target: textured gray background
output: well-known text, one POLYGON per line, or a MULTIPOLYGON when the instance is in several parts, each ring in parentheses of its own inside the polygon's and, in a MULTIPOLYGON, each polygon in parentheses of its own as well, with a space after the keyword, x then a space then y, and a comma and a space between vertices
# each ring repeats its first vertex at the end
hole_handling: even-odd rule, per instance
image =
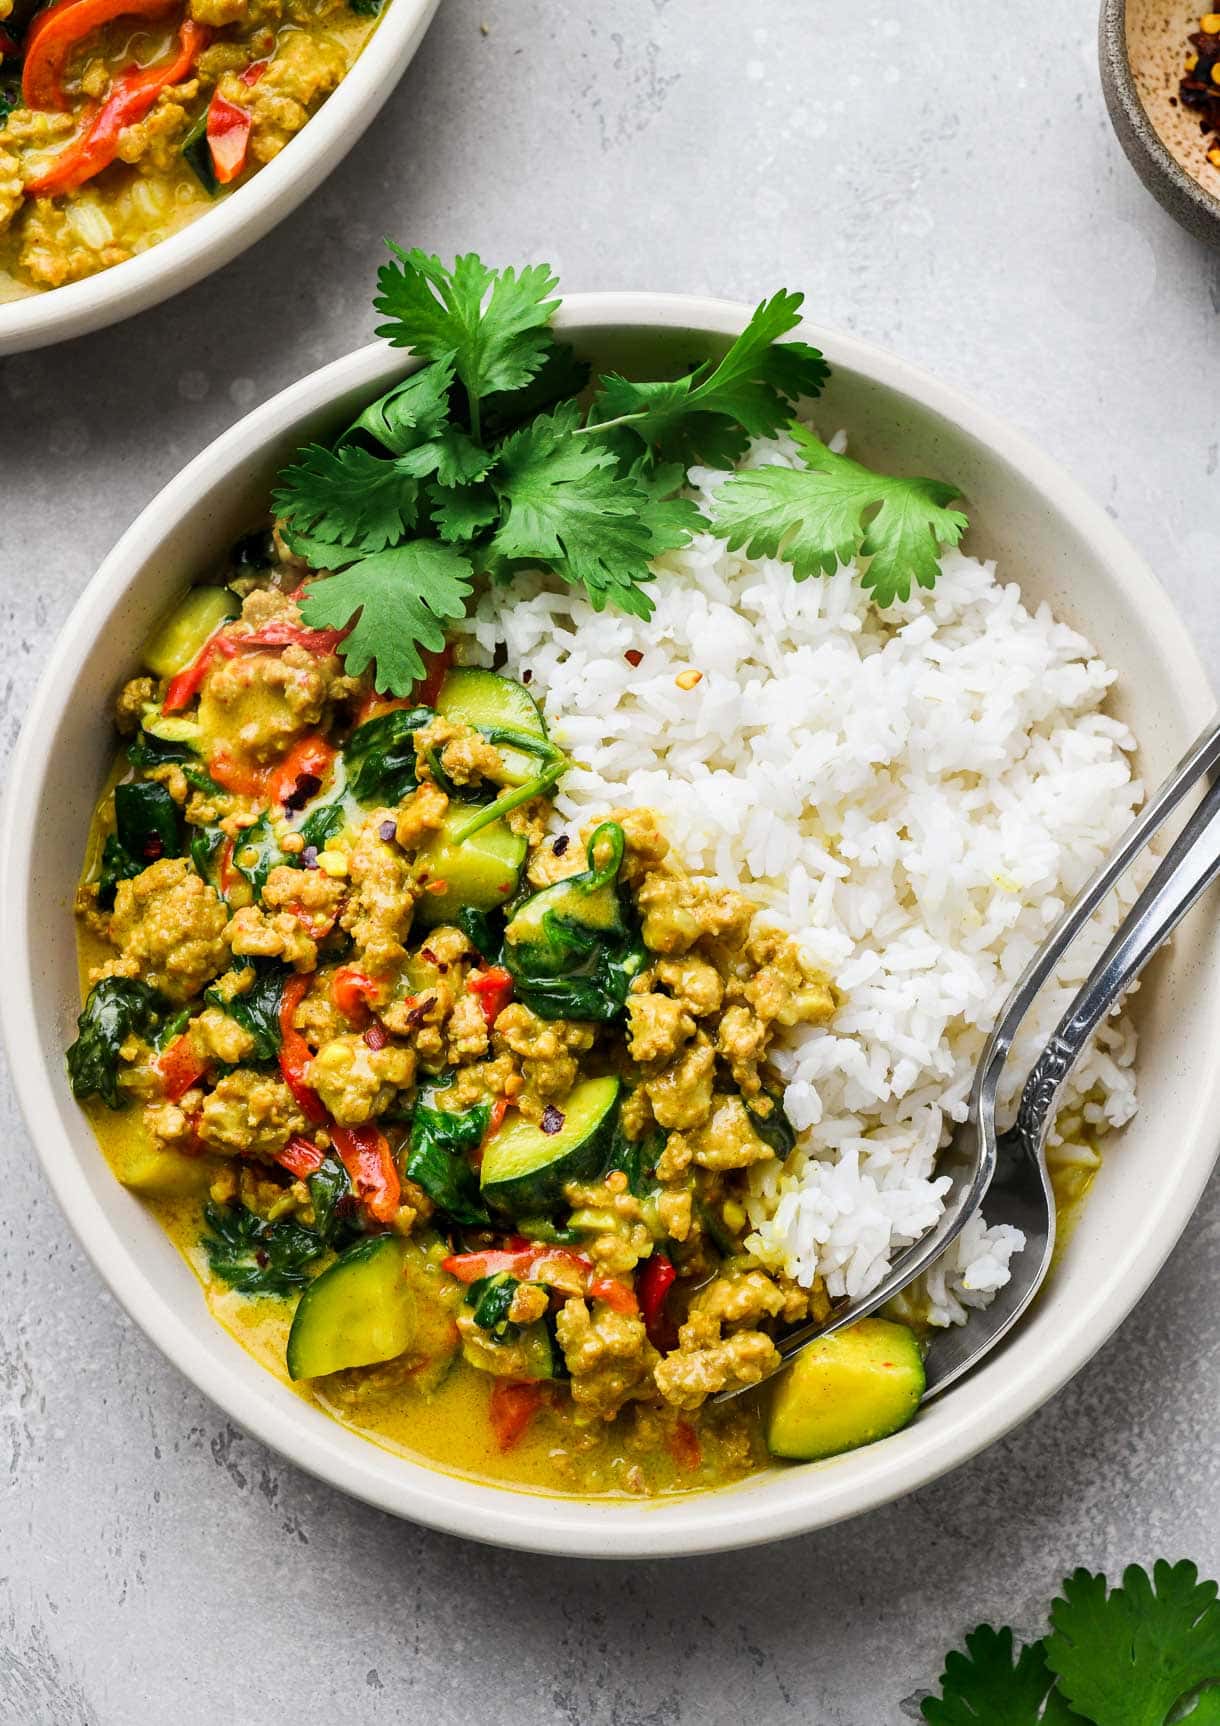
MULTIPOLYGON (((1173 228, 1132 177, 1109 132, 1098 91, 1089 0, 1012 0, 1000 11, 971 0, 766 0, 447 0, 421 54, 365 139, 300 213, 220 275, 136 321, 67 347, 0 362, 0 735, 11 748, 48 644, 104 552, 159 486, 245 409, 371 334, 370 288, 383 230, 446 254, 473 246, 494 262, 549 258, 569 289, 639 286, 756 298, 782 284, 805 288, 814 316, 897 348, 1032 431, 1110 507, 1188 611, 1213 671, 1220 671, 1220 632, 1210 602, 1220 565, 1217 482, 1220 262, 1173 228)), ((49 1200, 7 1093, 0 1154, 0 1726, 288 1726, 318 1721, 693 1726, 693 1722, 873 1726, 910 1718, 948 1643, 984 1615, 1031 1626, 1066 1568, 1184 1554, 1220 1566, 1214 1282, 1220 1267, 1220 1188, 1212 1192, 1146 1303, 1068 1391, 988 1456, 902 1504, 829 1533, 739 1557, 615 1568, 501 1555, 396 1523, 313 1482, 236 1431, 159 1357, 105 1295, 49 1200)))

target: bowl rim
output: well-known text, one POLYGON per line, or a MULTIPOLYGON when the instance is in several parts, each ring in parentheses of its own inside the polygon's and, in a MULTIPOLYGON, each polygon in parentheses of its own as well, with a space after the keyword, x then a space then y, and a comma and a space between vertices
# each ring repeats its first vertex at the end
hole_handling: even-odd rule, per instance
MULTIPOLYGON (((200 1321, 216 1326, 201 1301, 197 1317, 181 1317, 160 1296, 132 1249, 72 1171, 74 1157, 50 1075, 60 1053, 43 1051, 37 1032, 38 960, 27 911, 36 851, 36 816, 52 764, 51 737, 100 629, 142 567, 194 502, 307 414, 318 415, 346 391, 381 386, 411 360, 375 343, 313 372, 252 411, 202 451, 146 506, 85 587, 52 649, 15 752, 0 852, 0 938, 9 975, 0 1008, 18 1099, 53 1193, 102 1279, 153 1344, 235 1423, 309 1473, 372 1505, 428 1526, 496 1545, 557 1555, 625 1558, 688 1555, 740 1548, 810 1531, 881 1506, 955 1469, 1025 1419, 1084 1365, 1142 1296, 1188 1222, 1212 1169, 1216 1145, 1197 1132, 1176 1182, 1167 1183, 1152 1226, 1129 1241, 1111 1273, 1065 1313, 1053 1348, 1022 1355, 1020 1341, 938 1403, 936 1434, 918 1422, 892 1441, 779 1479, 817 1479, 817 1491, 735 1488, 638 1505, 512 1491, 427 1468, 363 1440, 345 1448, 325 1416, 317 1427, 297 1415, 306 1404, 261 1393, 200 1342, 200 1321)), ((1149 633, 1172 656, 1186 722, 1201 727, 1216 704, 1187 630, 1146 564, 1101 507, 1030 440, 937 378, 856 337, 806 323, 800 331, 842 366, 947 418, 1035 486, 1045 505, 1093 543, 1118 589, 1140 602, 1149 633)), ((721 337, 739 333, 752 308, 723 299, 630 292, 568 295, 556 320, 557 330, 683 330, 721 337)), ((1214 1120, 1220 1100, 1220 1066, 1200 1077, 1194 1118, 1214 1120)), ((260 1368, 258 1381, 282 1388, 260 1368)))
POLYGON ((1126 25, 1128 0, 1102 0, 1099 24, 1099 42, 1103 76, 1103 89, 1112 113, 1116 104, 1127 124, 1117 128, 1120 140, 1129 155, 1134 147, 1142 151, 1149 168, 1159 172, 1179 198, 1188 201, 1200 215, 1220 226, 1220 198, 1185 168, 1166 143, 1141 97, 1130 62, 1126 25))
POLYGON ((191 286, 229 262, 265 234, 315 190, 355 144, 391 94, 419 46, 440 0, 387 0, 376 29, 338 87, 283 150, 241 186, 173 234, 130 259, 80 280, 0 304, 0 355, 17 353, 79 337, 140 312, 191 286))

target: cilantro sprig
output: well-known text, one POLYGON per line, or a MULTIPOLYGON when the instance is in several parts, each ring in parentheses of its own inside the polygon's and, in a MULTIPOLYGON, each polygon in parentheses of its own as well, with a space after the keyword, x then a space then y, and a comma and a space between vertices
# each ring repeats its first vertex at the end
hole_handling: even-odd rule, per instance
POLYGON ((965 1650, 948 1654, 938 1695, 924 1700, 921 1713, 930 1726, 1165 1726, 1220 1726, 1220 1606, 1216 1582, 1199 1580, 1196 1566, 1186 1560, 1173 1565, 1161 1560, 1151 1574, 1134 1564, 1125 1571, 1121 1586, 1109 1589, 1105 1577, 1080 1569, 1064 1581, 1062 1593, 1051 1606, 1051 1634, 1016 1651, 1012 1630, 981 1625, 965 1638, 965 1650))
POLYGON ((785 337, 798 325, 803 296, 783 290, 762 303, 723 356, 673 380, 637 381, 612 373, 587 392, 588 368, 553 332, 557 279, 546 264, 496 271, 469 253, 447 268, 437 257, 391 244, 392 258, 378 274, 379 335, 428 362, 371 404, 332 443, 310 443, 280 475, 273 499, 285 541, 324 578, 310 582, 300 605, 307 625, 346 631, 339 650, 352 674, 373 666, 377 688, 402 697, 423 673, 422 652, 441 648, 447 624, 463 615, 477 577, 508 583, 519 569, 543 567, 582 590, 595 610, 611 606, 646 620, 652 613, 653 560, 708 528, 738 546, 789 560, 798 580, 863 555, 871 560, 863 578, 880 605, 936 579, 939 544, 956 544, 966 521, 951 505, 955 489, 936 481, 889 479, 828 450, 793 420, 801 400, 819 395, 830 369, 816 348, 785 337), (752 438, 775 436, 787 427, 798 440, 806 468, 765 467, 733 477, 719 490, 710 522, 683 491, 692 462, 731 467, 752 438))
POLYGON ((795 421, 788 427, 806 466, 797 470, 774 464, 736 474, 719 490, 712 531, 727 541, 730 549, 745 548, 749 556, 779 557, 791 564, 797 581, 818 573, 829 575, 858 556, 871 560, 861 579, 880 607, 909 598, 912 580, 930 590, 939 574, 939 547, 957 545, 968 524, 964 514, 949 507, 958 495, 954 486, 930 479, 889 477, 874 472, 832 450, 795 421))

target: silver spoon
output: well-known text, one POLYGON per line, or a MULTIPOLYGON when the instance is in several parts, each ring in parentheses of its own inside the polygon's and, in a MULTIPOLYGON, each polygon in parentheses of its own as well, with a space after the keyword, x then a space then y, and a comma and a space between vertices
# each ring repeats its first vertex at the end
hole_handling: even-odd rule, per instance
MULTIPOLYGON (((1212 722, 1145 806, 1120 843, 1057 924, 1017 982, 984 1049, 975 1073, 969 1116, 937 1163, 952 1182, 938 1225, 901 1255, 881 1285, 822 1320, 799 1327, 777 1341, 778 1371, 811 1344, 877 1311, 929 1268, 952 1243, 986 1198, 989 1224, 1009 1223, 1023 1231, 1027 1245, 1013 1260, 1010 1279, 991 1304, 964 1324, 937 1334, 928 1353, 926 1400, 937 1396, 989 1353, 1028 1307, 1049 1270, 1055 1243, 1055 1203, 1043 1152, 1059 1093, 1099 1024, 1220 871, 1220 783, 1210 788, 1114 935, 1029 1074, 1013 1127, 998 1135, 994 1116, 1000 1077, 1016 1035, 1035 998, 1084 924, 1194 786, 1220 763, 1220 719, 1212 722)), ((714 1400, 727 1401, 751 1386, 722 1391, 714 1400)))

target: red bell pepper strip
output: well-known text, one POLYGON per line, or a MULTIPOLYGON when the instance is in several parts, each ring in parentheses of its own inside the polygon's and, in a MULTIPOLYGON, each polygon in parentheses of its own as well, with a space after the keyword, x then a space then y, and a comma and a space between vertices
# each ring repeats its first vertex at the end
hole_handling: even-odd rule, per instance
POLYGON ((311 1140, 296 1134, 277 1155, 276 1161, 298 1179, 304 1180, 318 1171, 324 1160, 324 1154, 311 1140))
POLYGON ((453 648, 448 643, 438 651, 425 650, 421 655, 424 666, 424 676, 415 683, 410 704, 434 707, 441 686, 453 660, 453 648))
POLYGON ((665 1308, 667 1296, 676 1279, 676 1271, 670 1260, 660 1252, 654 1252, 647 1260, 637 1278, 637 1291, 640 1310, 649 1339, 656 1347, 662 1347, 667 1336, 668 1324, 665 1308))
POLYGON ((578 1272, 584 1282, 591 1274, 593 1268, 590 1259, 568 1249, 540 1243, 527 1243, 518 1249, 491 1249, 487 1251, 452 1255, 442 1261, 442 1268, 465 1284, 505 1271, 521 1280, 546 1282, 548 1272, 566 1272, 568 1281, 573 1272, 578 1272))
POLYGON ((26 183, 26 195, 53 197, 74 190, 115 161, 121 132, 144 118, 162 91, 182 81, 189 73, 199 52, 210 39, 210 31, 189 19, 181 26, 179 51, 171 60, 143 68, 134 67, 118 75, 104 104, 86 111, 86 122, 81 133, 59 155, 43 175, 26 183))
POLYGON ((296 1011, 312 984, 312 974, 292 976, 286 980, 282 989, 279 1022, 281 1037, 279 1063, 282 1075, 299 1107, 308 1120, 317 1125, 327 1121, 327 1111, 318 1095, 306 1081, 305 1075, 313 1056, 308 1044, 293 1022, 296 1011))
POLYGON ((253 87, 260 79, 271 63, 270 58, 250 63, 239 75, 240 81, 248 87, 253 87))
POLYGON ((233 658, 240 650, 238 641, 228 633, 218 632, 209 638, 191 663, 175 676, 168 684, 161 711, 168 715, 185 709, 198 693, 205 677, 219 658, 233 658))
POLYGON ((207 770, 211 778, 225 789, 236 794, 260 798, 265 795, 268 777, 271 770, 242 760, 221 749, 207 762, 207 770))
POLYGON ((162 713, 171 714, 185 709, 198 693, 205 678, 219 658, 232 658, 247 650, 295 645, 320 656, 332 653, 347 632, 339 630, 311 630, 303 626, 281 621, 273 622, 250 634, 235 634, 223 627, 207 641, 194 660, 169 682, 162 708, 162 713))
POLYGON ((376 1220, 387 1224, 392 1221, 399 1207, 401 1190, 399 1175, 385 1136, 373 1124, 349 1129, 332 1124, 329 1131, 346 1170, 354 1193, 376 1220))
POLYGON ((466 977, 466 989, 477 998, 487 1025, 491 1026, 512 997, 513 985, 512 979, 507 970, 499 966, 491 966, 484 970, 474 970, 466 977))
POLYGON ((231 183, 245 169, 248 145, 254 119, 250 111, 231 102, 216 92, 212 97, 207 113, 206 134, 213 170, 217 181, 223 185, 231 183))
POLYGON ((335 972, 331 985, 331 998, 337 1009, 352 1021, 361 1022, 367 1018, 372 1004, 381 995, 381 984, 357 968, 345 966, 335 972))
POLYGON ((617 1312, 633 1316, 639 1314, 640 1306, 635 1294, 629 1286, 610 1276, 603 1276, 592 1279, 587 1290, 589 1298, 600 1300, 617 1312))
POLYGON ((675 1462, 685 1470, 692 1471, 698 1468, 702 1461, 702 1449, 695 1429, 687 1421, 678 1421, 667 1438, 667 1447, 675 1462))
POLYGON ((316 655, 323 656, 333 653, 349 632, 345 629, 314 629, 284 620, 277 620, 248 635, 232 637, 238 651, 248 648, 299 646, 316 655))
POLYGON ((237 880, 237 873, 233 866, 234 841, 230 838, 225 840, 221 850, 218 869, 218 881, 221 895, 226 898, 237 880))
POLYGON ((275 770, 270 782, 271 797, 277 802, 286 803, 294 796, 299 780, 306 775, 323 782, 330 771, 336 751, 323 737, 314 733, 296 742, 275 770))
POLYGON ((173 1040, 158 1056, 156 1066, 161 1077, 164 1094, 168 1101, 177 1102, 206 1072, 208 1062, 199 1055, 189 1034, 184 1032, 173 1040))
POLYGON ((22 75, 22 93, 25 106, 40 110, 69 108, 69 99, 62 82, 64 68, 74 49, 91 33, 117 17, 154 17, 172 9, 177 0, 57 0, 56 4, 37 14, 28 35, 22 75))
POLYGON ((489 1416, 499 1450, 505 1451, 515 1447, 523 1437, 543 1401, 544 1387, 536 1382, 520 1382, 497 1378, 492 1384, 489 1403, 489 1416))
POLYGON ((504 1097, 499 1097, 492 1103, 487 1127, 484 1137, 484 1144, 500 1130, 509 1107, 508 1099, 504 1097))

